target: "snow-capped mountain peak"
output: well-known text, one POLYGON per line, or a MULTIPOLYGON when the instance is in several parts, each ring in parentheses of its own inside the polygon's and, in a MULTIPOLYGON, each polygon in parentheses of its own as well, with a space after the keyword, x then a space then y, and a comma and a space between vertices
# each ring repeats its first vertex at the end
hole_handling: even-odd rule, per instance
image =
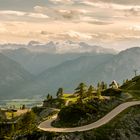
POLYGON ((19 45, 21 44, 12 44, 10 45, 11 47, 10 46, 9 48, 9 44, 0 45, 0 48, 3 49, 11 48, 14 49, 21 48, 25 48, 31 51, 41 52, 54 53, 64 54, 65 53, 114 53, 118 52, 112 49, 106 48, 104 48, 100 46, 90 44, 83 42, 75 42, 68 40, 66 41, 52 41, 45 43, 41 43, 37 41, 30 41, 27 45, 25 44, 19 45))

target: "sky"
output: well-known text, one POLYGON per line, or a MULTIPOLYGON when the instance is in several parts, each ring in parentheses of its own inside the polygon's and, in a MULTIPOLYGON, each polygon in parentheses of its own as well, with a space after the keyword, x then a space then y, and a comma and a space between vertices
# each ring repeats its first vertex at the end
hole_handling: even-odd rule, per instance
POLYGON ((97 45, 100 45, 104 47, 113 48, 120 50, 131 47, 140 46, 140 0, 0 0, 0 44, 5 43, 26 43, 32 40, 43 42, 56 41, 64 41, 68 40, 77 41, 83 41, 97 45))

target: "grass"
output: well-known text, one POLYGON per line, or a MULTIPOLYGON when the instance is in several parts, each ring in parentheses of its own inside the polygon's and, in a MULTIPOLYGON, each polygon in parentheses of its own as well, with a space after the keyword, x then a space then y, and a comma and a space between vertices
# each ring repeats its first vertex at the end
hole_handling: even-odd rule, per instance
POLYGON ((121 91, 131 94, 129 95, 132 95, 133 99, 132 97, 132 100, 137 99, 135 100, 140 100, 140 91, 139 90, 135 91, 136 90, 129 90, 125 89, 121 91))
MULTIPOLYGON (((86 102, 92 99, 98 99, 98 96, 93 95, 88 97, 87 97, 82 100, 86 102)), ((104 97, 102 96, 100 96, 99 100, 104 100, 104 97)))
POLYGON ((75 103, 79 97, 72 96, 74 95, 72 94, 63 94, 62 100, 63 98, 67 103, 67 101, 75 103))
POLYGON ((11 119, 18 117, 23 114, 24 114, 28 111, 30 110, 26 109, 24 110, 19 110, 16 112, 11 112, 9 111, 5 112, 6 118, 10 120, 11 119))
POLYGON ((133 91, 129 91, 129 93, 134 97, 132 98, 140 100, 140 91, 138 92, 133 91))
POLYGON ((14 111, 13 115, 11 112, 6 112, 5 114, 7 119, 12 119, 13 116, 13 118, 16 117, 16 113, 14 111))
POLYGON ((139 101, 140 97, 140 76, 137 76, 133 78, 132 79, 121 86, 122 91, 130 93, 133 97, 134 99, 138 99, 139 101))
POLYGON ((69 97, 73 94, 63 94, 63 97, 61 98, 71 98, 69 97))

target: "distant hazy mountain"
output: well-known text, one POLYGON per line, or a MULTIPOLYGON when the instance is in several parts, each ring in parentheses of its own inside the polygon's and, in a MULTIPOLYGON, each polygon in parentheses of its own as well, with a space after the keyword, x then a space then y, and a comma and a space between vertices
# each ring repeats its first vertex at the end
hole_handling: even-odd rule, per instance
MULTIPOLYGON (((117 52, 115 50, 103 48, 99 46, 92 46, 87 44, 83 42, 77 43, 71 41, 61 42, 52 42, 52 41, 46 44, 42 44, 38 42, 34 41, 32 41, 28 43, 30 44, 23 46, 23 44, 21 49, 19 45, 19 49, 5 49, 1 52, 5 55, 21 64, 23 67, 31 73, 36 75, 42 72, 47 69, 58 65, 64 62, 69 60, 73 60, 81 56, 97 54, 104 54, 108 53, 113 54, 117 52)), ((14 45, 8 48, 14 48, 14 45)), ((16 48, 18 48, 18 45, 16 45, 16 48)), ((7 45, 10 46, 10 44, 7 45)))
POLYGON ((42 43, 35 41, 31 41, 27 44, 4 44, 0 45, 0 50, 12 49, 25 48, 29 49, 31 51, 43 52, 56 54, 57 52, 57 54, 72 53, 116 53, 117 51, 113 49, 107 48, 102 48, 104 47, 88 44, 84 42, 74 42, 67 40, 69 41, 58 41, 60 42, 51 41, 47 43, 42 43))
POLYGON ((90 73, 90 71, 95 69, 101 65, 108 62, 114 56, 111 54, 99 54, 101 55, 87 56, 82 56, 74 60, 67 61, 61 64, 60 65, 53 68, 51 68, 45 71, 37 77, 40 79, 41 83, 42 81, 46 83, 49 89, 50 88, 52 91, 53 89, 52 85, 54 85, 55 90, 56 89, 60 87, 66 87, 64 88, 68 91, 75 88, 80 82, 92 83, 94 84, 98 82, 96 80, 95 82, 95 77, 92 75, 95 73, 90 73), (89 77, 93 80, 92 81, 88 81, 88 77, 89 77))
POLYGON ((42 50, 51 53, 57 53, 61 54, 68 53, 116 53, 116 51, 112 49, 109 49, 94 45, 90 45, 84 42, 79 42, 81 43, 69 41, 61 42, 54 42, 52 41, 46 44, 40 45, 30 45, 30 48, 34 48, 34 50, 39 50, 40 48, 40 52, 42 50))
MULTIPOLYGON (((30 51, 26 48, 22 49, 18 49, 11 51, 4 51, 3 53, 9 57, 17 61, 21 64, 29 71, 36 74, 40 73, 39 75, 35 76, 33 80, 25 83, 23 87, 17 88, 16 94, 23 95, 45 95, 49 93, 54 95, 59 87, 64 87, 66 92, 70 92, 81 82, 86 82, 87 84, 91 84, 96 85, 98 81, 104 81, 109 83, 114 80, 121 82, 125 79, 134 77, 134 69, 140 69, 140 48, 138 47, 133 48, 129 49, 123 51, 118 54, 113 54, 105 52, 97 51, 100 48, 97 48, 91 53, 86 52, 82 53, 54 53, 30 51)), ((37 44, 40 44, 37 42, 30 42, 31 48, 37 44)), ((10 70, 12 62, 8 64, 4 63, 9 68, 5 68, 10 70)), ((14 67, 13 72, 21 71, 21 69, 14 67)), ((84 43, 80 43, 80 46, 88 47, 88 45, 84 43)), ((7 75, 5 69, 0 73, 7 75)), ((11 85, 15 86, 14 81, 11 85)), ((25 75, 25 79, 22 81, 27 81, 25 75)), ((69 42, 70 45, 74 42, 69 42)), ((11 94, 15 94, 12 91, 11 94)), ((52 44, 54 42, 49 42, 52 44)), ((24 69, 25 73, 28 73, 25 71, 24 69)), ((31 76, 27 76, 27 78, 31 76)))
MULTIPOLYGON (((91 56, 82 56, 78 58, 73 60, 67 61, 55 67, 48 69, 41 74, 36 78, 36 81, 42 85, 41 89, 46 92, 51 91, 55 91, 60 87, 64 87, 68 92, 75 88, 76 87, 78 83, 82 82, 97 84, 98 81, 102 81, 102 80, 108 83, 109 83, 113 80, 120 82, 124 81, 123 80, 123 79, 132 78, 134 75, 133 69, 140 69, 140 48, 132 48, 121 52, 120 53, 116 55, 106 54, 91 56)), ((30 84, 33 86, 34 84, 35 83, 30 84)), ((39 92, 37 89, 36 92, 37 90, 39 94, 39 92)), ((27 88, 30 89, 30 87, 27 88)))
MULTIPOLYGON (((110 81, 115 80, 122 83, 123 79, 132 78, 134 75, 134 70, 137 69, 139 74, 140 72, 140 49, 139 47, 135 47, 135 48, 128 49, 119 53, 120 54, 114 55, 114 57, 105 63, 99 66, 94 69, 91 70, 87 73, 90 75, 92 74, 95 80, 99 81, 103 80, 107 82, 112 82, 110 81)), ((92 81, 92 78, 88 75, 83 78, 85 78, 89 81, 92 81)))
POLYGON ((94 45, 90 45, 84 42, 77 42, 69 41, 70 40, 62 42, 57 42, 51 41, 45 44, 42 44, 38 42, 33 41, 29 42, 29 44, 27 45, 31 50, 42 51, 44 52, 45 51, 48 53, 56 53, 60 54, 69 53, 116 53, 116 50, 108 48, 104 48, 99 46, 94 45))
POLYGON ((24 69, 21 65, 14 61, 8 58, 2 54, 0 54, 0 99, 8 97, 8 98, 11 97, 16 97, 17 95, 17 93, 15 92, 18 88, 22 87, 25 83, 30 81, 32 78, 31 74, 30 74, 25 70, 24 69))
MULTIPOLYGON (((89 56, 82 56, 76 59, 67 61, 59 65, 49 69, 45 70, 44 72, 37 76, 35 81, 27 85, 26 88, 24 88, 19 91, 21 95, 27 92, 31 94, 46 94, 49 92, 54 95, 56 91, 59 87, 63 87, 68 90, 66 91, 70 91, 74 88, 82 81, 87 81, 85 77, 84 78, 85 74, 88 76, 88 71, 97 67, 97 66, 107 62, 108 61, 114 56, 111 54, 95 54, 97 55, 89 56)), ((94 82, 94 77, 91 76, 94 82)))
POLYGON ((2 53, 8 57, 21 64, 25 69, 31 73, 36 75, 41 73, 42 72, 47 69, 58 65, 66 61, 75 59, 81 56, 83 56, 86 54, 84 53, 77 53, 59 54, 51 53, 41 52, 31 51, 25 48, 19 48, 21 49, 9 50, 4 50, 2 53))

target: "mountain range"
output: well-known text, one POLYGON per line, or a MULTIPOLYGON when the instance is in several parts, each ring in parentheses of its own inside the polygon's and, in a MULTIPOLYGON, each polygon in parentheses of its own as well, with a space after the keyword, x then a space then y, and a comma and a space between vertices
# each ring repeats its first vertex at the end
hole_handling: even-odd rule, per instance
POLYGON ((139 59, 140 61, 140 48, 133 48, 123 51, 116 55, 108 54, 100 54, 89 56, 82 56, 76 59, 67 61, 57 66, 48 69, 43 72, 36 77, 36 80, 42 85, 42 89, 43 89, 49 92, 55 93, 56 91, 59 87, 64 87, 65 92, 74 92, 72 91, 80 82, 84 82, 87 84, 92 84, 96 86, 98 82, 104 81, 109 84, 114 80, 115 80, 120 83, 124 82, 122 81, 128 78, 132 78, 134 75, 134 70, 140 68, 139 59))
MULTIPOLYGON (((71 90, 75 88, 80 82, 84 82, 88 84, 93 84, 95 87, 98 82, 103 81, 109 84, 112 80, 116 80, 117 82, 122 83, 123 79, 132 78, 134 75, 134 71, 135 69, 139 70, 140 66, 140 47, 135 47, 122 51, 118 53, 117 52, 100 47, 96 46, 91 46, 83 42, 77 43, 81 46, 84 46, 84 48, 92 48, 92 51, 74 52, 73 50, 70 52, 62 52, 57 51, 53 52, 49 51, 37 51, 37 46, 40 50, 40 42, 31 42, 25 47, 13 49, 3 49, 2 52, 6 57, 15 62, 22 67, 22 71, 26 71, 25 77, 27 73, 32 76, 28 76, 27 80, 25 79, 26 83, 22 84, 16 90, 14 93, 19 97, 22 95, 46 95, 49 93, 54 95, 59 87, 63 87, 65 92, 69 93, 74 91, 71 90), (35 47, 35 50, 32 48, 35 47), (32 77, 31 79, 28 77, 32 77)), ((41 44, 41 50, 43 47, 50 48, 59 48, 57 43, 57 46, 55 42, 50 42, 46 44, 51 46, 45 46, 41 44)), ((74 43, 69 41, 67 43, 69 44, 74 43)), ((74 48, 72 46, 69 50, 74 48)), ((1 74, 6 72, 2 71, 1 74)), ((13 93, 11 91, 11 96, 13 93)), ((17 68, 15 71, 16 72, 17 68)))
POLYGON ((56 54, 73 53, 93 53, 91 52, 96 53, 116 53, 116 50, 109 48, 103 48, 103 47, 91 44, 88 44, 84 42, 75 42, 68 40, 66 41, 51 41, 47 43, 42 43, 35 41, 31 41, 27 44, 1 44, 0 46, 0 50, 11 49, 25 48, 31 51, 43 52, 56 54))
POLYGON ((104 54, 108 53, 113 54, 118 52, 112 49, 109 49, 98 46, 93 45, 89 45, 83 42, 78 43, 76 42, 69 41, 63 42, 54 42, 52 41, 46 44, 43 44, 39 42, 34 41, 30 41, 27 45, 9 44, 1 45, 0 47, 4 55, 5 55, 21 64, 27 71, 30 71, 30 73, 37 75, 44 71, 45 70, 51 67, 53 67, 62 63, 66 61, 75 59, 81 56, 83 56, 87 53, 88 55, 95 54, 104 54))
POLYGON ((33 77, 29 72, 24 69, 21 65, 0 53, 0 99, 11 97, 15 97, 17 96, 16 91, 24 86, 25 83, 31 81, 33 77))

